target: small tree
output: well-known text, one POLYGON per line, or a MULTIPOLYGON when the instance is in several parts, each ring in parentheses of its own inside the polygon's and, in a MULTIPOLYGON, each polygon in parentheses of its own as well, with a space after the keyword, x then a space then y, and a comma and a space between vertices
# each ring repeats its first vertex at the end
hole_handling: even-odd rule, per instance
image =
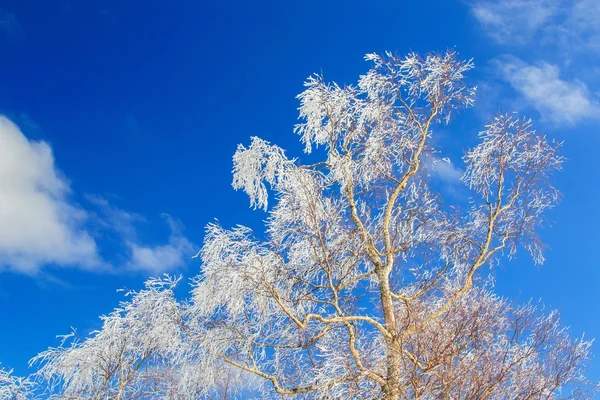
POLYGON ((318 149, 318 161, 307 165, 287 157, 282 148, 255 137, 248 147, 239 146, 233 158, 233 187, 247 192, 252 206, 268 211, 264 239, 243 225, 228 230, 216 224, 208 225, 201 253, 202 273, 194 280, 191 301, 175 303, 171 286, 154 282, 118 311, 106 317, 103 330, 80 344, 50 350, 37 358, 44 362, 40 374, 48 379, 58 377, 66 393, 101 394, 119 397, 126 386, 148 397, 182 398, 215 396, 225 381, 238 396, 259 393, 261 398, 296 395, 300 398, 471 399, 535 399, 584 397, 582 369, 591 343, 570 339, 554 313, 543 317, 532 304, 517 308, 492 293, 480 270, 515 255, 520 245, 531 254, 535 263, 543 263, 542 245, 536 233, 543 212, 555 205, 558 193, 548 180, 562 163, 557 144, 534 132, 529 121, 505 114, 492 119, 480 134, 480 144, 465 154, 462 181, 471 195, 470 204, 462 208, 445 204, 426 170, 437 152, 431 141, 434 126, 448 122, 457 111, 473 104, 474 89, 464 84, 464 74, 474 66, 450 52, 442 55, 366 55, 374 66, 352 87, 326 83, 321 76, 310 77, 299 99, 301 123, 295 127, 308 154, 318 149), (113 372, 114 385, 81 383, 100 378, 88 368, 142 374, 139 360, 146 362, 155 382, 153 394, 147 391, 148 382, 130 385, 113 372), (109 356, 93 359, 88 354, 103 354, 110 348, 109 356), (169 301, 153 301, 167 291, 169 301), (276 205, 268 208, 268 196, 274 197, 276 205), (152 300, 131 309, 141 299, 152 300))

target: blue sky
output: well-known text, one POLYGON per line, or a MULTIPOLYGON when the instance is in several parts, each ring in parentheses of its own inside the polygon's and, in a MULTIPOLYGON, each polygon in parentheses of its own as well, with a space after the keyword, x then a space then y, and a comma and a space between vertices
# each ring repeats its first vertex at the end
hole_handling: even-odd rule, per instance
MULTIPOLYGON (((574 334, 600 338, 598 271, 599 180, 600 116, 600 2, 589 0, 430 1, 426 2, 372 1, 234 2, 99 0, 80 2, 69 0, 0 0, 0 135, 0 362, 20 374, 28 374, 27 361, 73 327, 85 334, 100 326, 99 315, 110 312, 122 297, 119 288, 139 288, 146 277, 166 272, 192 277, 200 269, 193 257, 203 240, 204 226, 216 218, 225 226, 241 223, 259 228, 266 214, 249 210, 246 196, 231 189, 231 157, 237 145, 256 135, 281 145, 293 156, 302 156, 302 147, 292 132, 297 116, 297 96, 309 74, 322 71, 326 79, 351 84, 369 67, 362 58, 366 53, 390 50, 399 52, 456 49, 463 58, 474 58, 476 67, 469 80, 480 87, 475 108, 461 114, 449 127, 440 127, 442 154, 453 161, 438 170, 450 196, 461 195, 455 181, 461 172, 461 152, 475 142, 477 132, 489 114, 517 110, 533 119, 539 130, 564 143, 564 155, 569 159, 555 183, 563 193, 562 204, 548 216, 552 226, 541 233, 548 246, 546 265, 539 269, 523 254, 495 270, 497 291, 522 302, 542 298, 548 307, 557 308, 574 334)), ((596 357, 589 376, 600 380, 600 358, 596 357)))

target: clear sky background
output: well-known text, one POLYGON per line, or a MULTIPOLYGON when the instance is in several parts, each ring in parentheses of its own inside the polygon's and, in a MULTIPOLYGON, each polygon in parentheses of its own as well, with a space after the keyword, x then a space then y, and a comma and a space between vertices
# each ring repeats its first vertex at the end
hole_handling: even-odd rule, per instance
MULTIPOLYGON (((216 218, 226 227, 239 223, 260 229, 265 213, 249 210, 246 196, 231 189, 231 158, 238 143, 249 144, 249 136, 260 136, 287 149, 289 155, 302 157, 302 148, 292 130, 297 120, 297 96, 309 74, 322 71, 326 79, 349 85, 370 67, 362 58, 367 53, 389 50, 403 53, 456 49, 462 58, 474 58, 477 69, 468 75, 471 83, 479 86, 476 107, 461 114, 449 127, 437 127, 442 155, 453 161, 437 172, 448 196, 464 197, 459 181, 462 152, 475 143, 477 133, 489 114, 516 110, 532 118, 539 130, 564 143, 564 154, 569 160, 554 182, 563 193, 562 204, 548 215, 551 226, 541 233, 548 246, 547 262, 538 270, 524 253, 494 271, 498 293, 523 302, 542 299, 548 308, 557 308, 574 335, 600 338, 599 304, 600 148, 600 2, 596 0, 416 1, 266 1, 0 0, 0 199, 0 362, 20 374, 28 374, 27 362, 34 354, 59 343, 55 335, 68 333, 72 325, 83 335, 100 327, 99 315, 110 312, 122 298, 119 288, 139 289, 147 277, 165 272, 194 276, 201 266, 192 257, 202 244, 204 226, 216 218)), ((589 377, 600 380, 600 356, 595 357, 589 377)), ((600 355, 600 341, 592 349, 600 355)))

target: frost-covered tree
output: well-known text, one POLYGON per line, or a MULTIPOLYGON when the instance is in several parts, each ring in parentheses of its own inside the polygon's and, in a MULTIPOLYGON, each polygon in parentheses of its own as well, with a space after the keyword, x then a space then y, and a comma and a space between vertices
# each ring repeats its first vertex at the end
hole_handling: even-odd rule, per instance
POLYGON ((194 280, 190 300, 175 301, 172 279, 150 280, 146 288, 105 318, 103 329, 87 339, 46 351, 35 359, 42 364, 38 374, 67 398, 217 398, 236 397, 329 399, 338 398, 369 399, 542 399, 586 397, 586 381, 582 373, 591 343, 571 339, 553 312, 546 316, 532 305, 516 306, 493 294, 483 269, 515 255, 519 246, 530 253, 535 263, 543 263, 542 246, 536 232, 545 211, 555 205, 558 193, 549 180, 562 163, 558 144, 536 133, 529 121, 510 114, 492 118, 479 135, 480 143, 465 154, 463 182, 472 199, 468 204, 449 206, 429 177, 427 160, 437 157, 434 127, 448 123, 458 110, 473 105, 474 89, 466 84, 464 74, 474 66, 450 52, 442 55, 366 55, 373 66, 354 86, 343 87, 325 82, 321 76, 310 77, 299 97, 301 122, 295 129, 312 161, 307 165, 287 156, 283 149, 255 136, 248 147, 239 146, 233 158, 233 187, 248 193, 251 206, 268 211, 264 235, 241 225, 230 229, 210 223, 200 252, 201 272, 194 280))
POLYGON ((5 370, 0 364, 0 400, 30 400, 35 398, 34 391, 34 382, 28 378, 20 377, 14 375, 12 370, 5 370))
POLYGON ((101 330, 93 333, 91 337, 85 340, 80 340, 75 331, 63 337, 62 345, 57 348, 51 348, 41 353, 32 360, 33 364, 40 363, 44 365, 36 374, 46 382, 50 391, 60 393, 59 398, 93 398, 102 399, 149 398, 156 394, 165 395, 172 391, 171 371, 168 367, 170 360, 180 351, 182 334, 180 327, 177 323, 181 307, 175 299, 173 291, 178 279, 166 278, 147 280, 144 291, 138 292, 130 291, 125 294, 132 299, 123 303, 109 315, 102 317, 103 325, 101 330))

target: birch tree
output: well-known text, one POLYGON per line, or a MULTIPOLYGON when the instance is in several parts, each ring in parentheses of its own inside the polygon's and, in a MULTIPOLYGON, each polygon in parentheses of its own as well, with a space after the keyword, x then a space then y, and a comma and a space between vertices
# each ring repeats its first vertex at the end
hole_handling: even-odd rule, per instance
POLYGON ((449 123, 460 110, 473 105, 475 90, 465 80, 474 63, 460 60, 453 51, 444 54, 366 55, 372 66, 354 85, 342 87, 317 75, 310 77, 298 98, 301 122, 294 129, 311 160, 308 164, 287 156, 285 150, 256 136, 233 155, 233 187, 248 194, 251 206, 268 212, 263 233, 244 226, 229 228, 209 223, 200 253, 201 273, 193 280, 190 299, 177 302, 172 293, 175 280, 150 280, 148 287, 104 319, 104 329, 86 340, 46 351, 35 359, 41 363, 40 376, 61 388, 68 398, 89 397, 199 398, 238 397, 323 399, 327 398, 382 399, 535 399, 590 397, 583 371, 591 342, 571 338, 554 312, 547 313, 531 304, 518 306, 494 294, 486 276, 489 267, 527 252, 535 265, 544 262, 543 245, 537 233, 545 212, 556 204, 559 192, 551 184, 552 174, 561 168, 560 145, 535 132, 530 121, 509 113, 491 118, 479 134, 479 144, 465 152, 462 182, 470 203, 450 206, 432 180, 427 161, 439 153, 435 140, 436 130, 449 123))

